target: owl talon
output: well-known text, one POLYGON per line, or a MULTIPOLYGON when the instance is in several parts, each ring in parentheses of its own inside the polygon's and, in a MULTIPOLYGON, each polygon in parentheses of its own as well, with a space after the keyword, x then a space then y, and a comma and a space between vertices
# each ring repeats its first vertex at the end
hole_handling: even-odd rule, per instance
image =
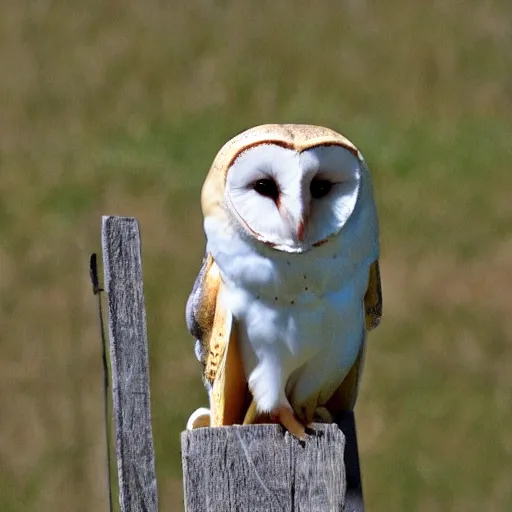
POLYGON ((286 429, 289 432, 295 437, 301 441, 307 440, 308 436, 306 433, 306 428, 303 424, 299 422, 291 408, 284 406, 280 406, 272 411, 272 416, 276 418, 286 429))

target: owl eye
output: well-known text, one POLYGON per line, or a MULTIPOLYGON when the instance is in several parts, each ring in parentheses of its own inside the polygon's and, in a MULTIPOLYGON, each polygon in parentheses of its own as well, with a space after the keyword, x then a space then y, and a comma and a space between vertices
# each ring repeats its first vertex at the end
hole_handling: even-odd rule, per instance
POLYGON ((274 201, 278 199, 279 195, 279 190, 277 185, 275 181, 271 179, 263 179, 255 182, 253 185, 254 190, 259 194, 265 197, 268 197, 274 200, 274 201))
POLYGON ((314 199, 319 199, 327 195, 330 191, 332 189, 333 183, 327 180, 317 179, 311 180, 310 189, 311 194, 314 199))

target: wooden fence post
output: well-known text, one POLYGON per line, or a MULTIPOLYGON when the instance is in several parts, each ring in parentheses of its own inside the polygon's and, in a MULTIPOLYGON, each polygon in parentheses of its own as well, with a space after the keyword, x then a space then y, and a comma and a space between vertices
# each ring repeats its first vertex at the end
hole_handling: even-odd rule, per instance
POLYGON ((182 458, 186 512, 364 512, 354 417, 352 410, 337 418, 337 424, 313 424, 312 433, 307 441, 299 442, 278 425, 262 425, 202 428, 182 433, 182 458))
POLYGON ((202 428, 182 433, 182 450, 186 512, 342 512, 345 502, 345 475, 343 456, 345 440, 342 433, 336 425, 314 425, 314 432, 307 441, 301 442, 294 438, 279 425, 262 425, 202 428))
POLYGON ((113 402, 115 425, 120 508, 122 512, 157 512, 157 490, 151 421, 148 353, 139 228, 135 218, 103 217, 102 228, 102 241, 105 288, 108 294, 110 353, 112 366, 113 402))

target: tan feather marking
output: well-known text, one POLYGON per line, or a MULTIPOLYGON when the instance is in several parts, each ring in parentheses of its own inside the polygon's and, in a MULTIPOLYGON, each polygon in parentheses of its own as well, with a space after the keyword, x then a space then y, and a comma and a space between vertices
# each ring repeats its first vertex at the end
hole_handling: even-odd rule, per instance
POLYGON ((213 375, 213 381, 211 403, 211 426, 241 424, 249 404, 249 394, 236 334, 236 329, 230 312, 226 311, 218 301, 212 333, 212 344, 218 347, 208 359, 207 364, 209 375, 213 375))
POLYGON ((225 323, 225 319, 221 312, 222 309, 218 303, 217 304, 209 338, 207 341, 209 350, 208 351, 205 363, 205 375, 212 384, 217 376, 217 370, 225 351, 225 339, 224 335, 225 323))

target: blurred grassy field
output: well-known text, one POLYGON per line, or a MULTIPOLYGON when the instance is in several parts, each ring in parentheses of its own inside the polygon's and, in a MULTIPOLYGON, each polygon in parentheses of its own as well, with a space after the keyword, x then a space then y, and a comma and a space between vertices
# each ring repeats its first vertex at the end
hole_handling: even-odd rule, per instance
POLYGON ((326 2, 217 1, 169 2, 156 1, 3 1, 0 10, 0 511, 106 511, 100 353, 95 305, 87 277, 88 254, 98 250, 101 214, 135 215, 141 222, 151 364, 153 414, 161 511, 181 511, 179 435, 190 412, 207 401, 184 322, 184 305, 202 257, 204 244, 198 192, 215 153, 228 138, 249 126, 267 122, 304 122, 329 126, 346 134, 362 150, 373 172, 380 214, 385 317, 381 327, 371 336, 364 380, 357 409, 365 493, 368 511, 512 511, 512 148, 512 4, 507 0, 409 2, 405 0, 326 2))

